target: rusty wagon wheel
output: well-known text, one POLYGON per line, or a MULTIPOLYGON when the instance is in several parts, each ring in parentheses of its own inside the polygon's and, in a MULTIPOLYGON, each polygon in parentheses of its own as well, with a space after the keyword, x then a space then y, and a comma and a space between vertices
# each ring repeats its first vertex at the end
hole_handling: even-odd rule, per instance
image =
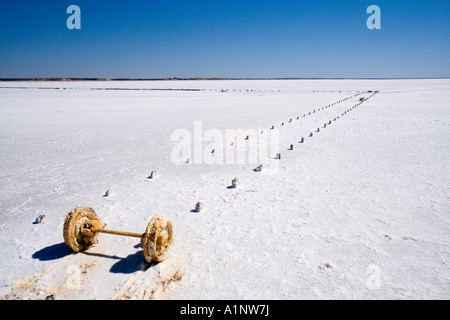
POLYGON ((65 218, 63 231, 64 241, 66 245, 76 252, 84 250, 96 243, 97 239, 98 233, 94 232, 89 232, 90 229, 97 229, 103 224, 100 218, 96 214, 94 210, 90 207, 80 206, 72 210, 65 218))
POLYGON ((150 221, 144 234, 143 235, 143 244, 144 256, 147 262, 155 261, 160 262, 164 261, 168 255, 174 240, 173 235, 173 226, 170 220, 164 217, 156 215, 150 221))

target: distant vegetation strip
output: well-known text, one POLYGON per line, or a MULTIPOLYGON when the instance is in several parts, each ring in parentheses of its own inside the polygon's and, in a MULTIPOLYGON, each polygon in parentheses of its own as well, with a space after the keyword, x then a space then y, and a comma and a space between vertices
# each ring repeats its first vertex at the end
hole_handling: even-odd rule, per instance
POLYGON ((8 82, 9 81, 28 81, 32 82, 37 81, 50 81, 54 82, 59 81, 163 81, 186 80, 227 80, 231 78, 180 78, 174 77, 176 78, 159 78, 147 79, 137 78, 139 79, 133 78, 114 78, 116 79, 110 78, 0 78, 0 81, 8 82))
POLYGON ((81 90, 85 89, 94 90, 130 90, 139 91, 143 90, 150 91, 201 91, 205 89, 189 89, 167 88, 82 88, 52 87, 7 87, 3 86, 2 88, 0 85, 0 89, 34 89, 55 90, 81 90))

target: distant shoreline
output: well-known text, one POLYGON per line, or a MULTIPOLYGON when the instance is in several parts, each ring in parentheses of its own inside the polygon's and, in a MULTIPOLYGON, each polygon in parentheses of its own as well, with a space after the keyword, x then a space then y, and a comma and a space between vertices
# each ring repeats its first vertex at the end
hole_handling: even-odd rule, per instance
POLYGON ((214 77, 216 78, 150 78, 146 79, 138 78, 0 78, 0 82, 57 82, 63 81, 67 82, 92 81, 193 81, 216 80, 429 80, 450 79, 450 77, 410 78, 220 78, 214 77))

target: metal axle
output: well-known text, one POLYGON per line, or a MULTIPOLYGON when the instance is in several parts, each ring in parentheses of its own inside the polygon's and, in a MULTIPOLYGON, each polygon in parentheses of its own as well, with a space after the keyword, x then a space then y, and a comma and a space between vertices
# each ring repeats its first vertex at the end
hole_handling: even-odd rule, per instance
POLYGON ((94 229, 93 232, 105 233, 109 234, 113 234, 117 235, 134 237, 139 238, 143 238, 144 234, 135 233, 131 232, 119 231, 104 229, 94 229))

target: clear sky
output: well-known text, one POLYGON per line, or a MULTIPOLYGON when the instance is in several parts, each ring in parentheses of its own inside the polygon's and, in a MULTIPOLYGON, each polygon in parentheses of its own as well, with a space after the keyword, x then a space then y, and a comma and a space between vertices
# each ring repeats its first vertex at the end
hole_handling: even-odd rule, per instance
POLYGON ((0 0, 0 77, 95 77, 118 78, 215 77, 269 77, 396 78, 450 77, 450 0, 444 0, 304 0, 157 0, 107 0, 44 0, 40 1, 0 0), (66 25, 68 5, 79 5, 81 12, 81 30, 69 30, 66 25), (370 15, 366 13, 367 7, 373 4, 381 8, 381 30, 369 30, 365 24, 370 15))

